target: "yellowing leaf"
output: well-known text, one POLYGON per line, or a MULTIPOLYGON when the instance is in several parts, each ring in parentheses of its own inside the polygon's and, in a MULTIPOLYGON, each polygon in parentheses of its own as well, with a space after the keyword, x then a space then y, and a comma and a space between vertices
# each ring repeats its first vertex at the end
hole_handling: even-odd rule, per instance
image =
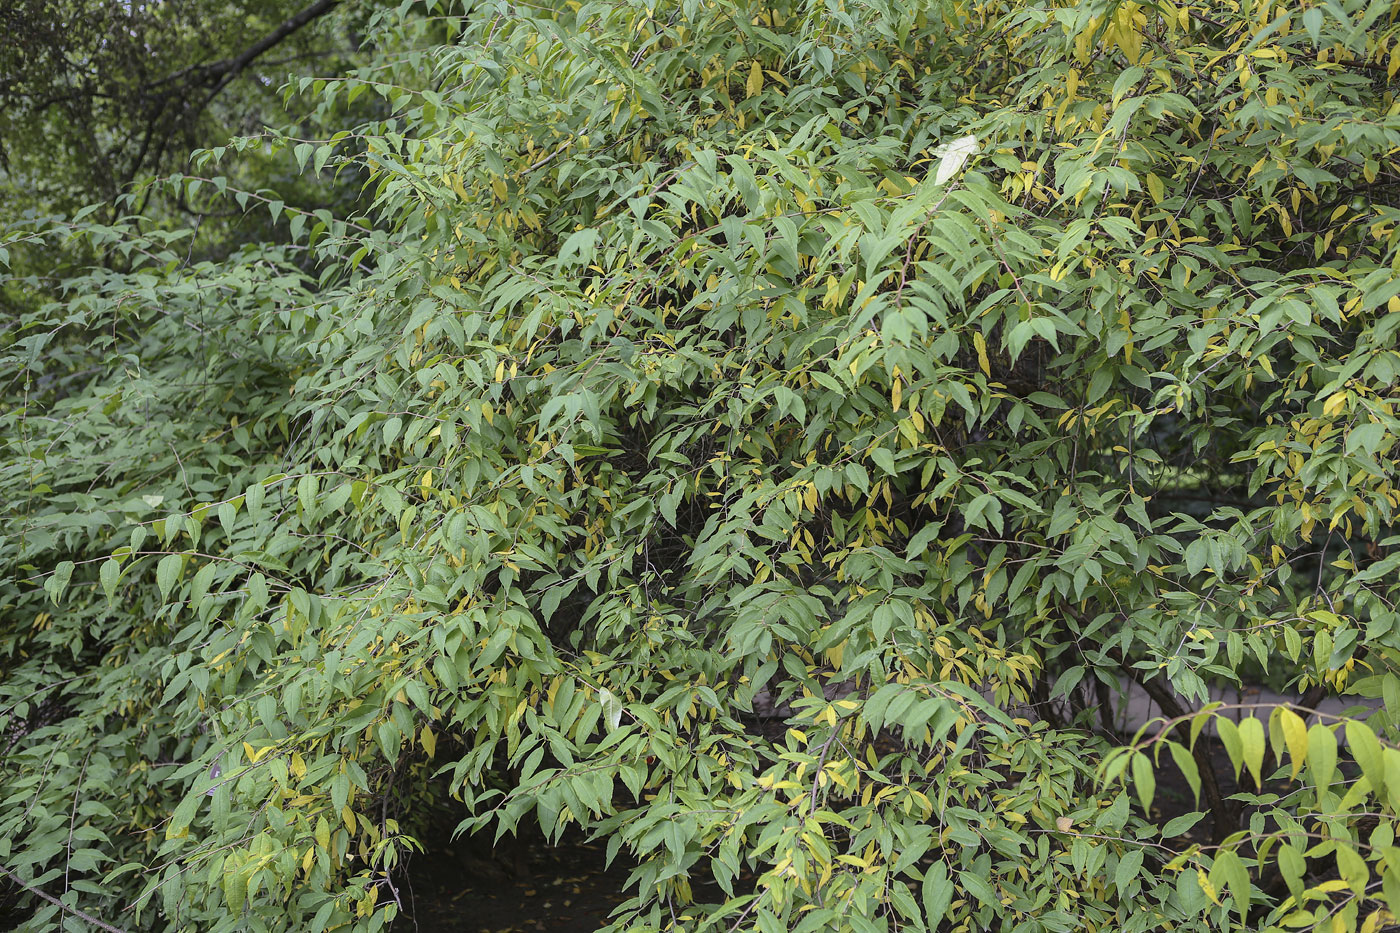
POLYGON ((1165 198, 1165 191, 1164 184, 1161 178, 1154 173, 1149 172, 1145 177, 1146 185, 1150 195, 1155 203, 1159 203, 1165 198))
POLYGON ((1291 778, 1296 779, 1306 763, 1308 743, 1307 728, 1304 720, 1290 709, 1280 707, 1278 711, 1279 721, 1292 766, 1291 778))
POLYGON ((1266 745, 1263 724, 1258 718, 1251 716, 1240 720, 1238 731, 1245 765, 1254 779, 1256 786, 1262 786, 1262 764, 1266 749, 1266 745))
POLYGON ((980 332, 974 332, 973 338, 974 346, 978 358, 979 366, 984 374, 990 377, 991 374, 985 339, 980 332))
POLYGON ((1218 906, 1221 904, 1217 891, 1204 870, 1197 868, 1197 880, 1201 889, 1212 902, 1218 906))
POLYGON ((763 71, 759 63, 755 60, 751 65, 748 77, 745 85, 747 97, 751 98, 759 94, 763 88, 764 82, 763 71))

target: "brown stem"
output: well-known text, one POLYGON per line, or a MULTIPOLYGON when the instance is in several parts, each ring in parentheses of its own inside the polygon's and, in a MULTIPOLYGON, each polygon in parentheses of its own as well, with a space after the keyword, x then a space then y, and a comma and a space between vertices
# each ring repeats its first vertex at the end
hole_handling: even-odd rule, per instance
MULTIPOLYGON (((1201 789, 1211 810, 1214 821, 1213 843, 1219 844, 1239 827, 1240 811, 1237 803, 1226 798, 1220 787, 1211 757, 1203 745, 1195 744, 1190 750, 1196 763, 1201 782, 1201 789)), ((1119 664, 1132 680, 1145 690, 1161 709, 1164 715, 1174 720, 1187 716, 1187 712, 1171 689, 1158 680, 1146 680, 1124 660, 1120 659, 1119 664)), ((1173 729, 1185 740, 1189 734, 1188 721, 1183 719, 1173 729)))

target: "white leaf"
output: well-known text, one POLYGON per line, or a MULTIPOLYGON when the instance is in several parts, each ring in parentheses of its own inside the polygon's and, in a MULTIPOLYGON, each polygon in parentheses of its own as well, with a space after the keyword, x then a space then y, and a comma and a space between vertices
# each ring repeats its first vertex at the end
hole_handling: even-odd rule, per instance
POLYGON ((934 178, 935 185, 942 185, 951 179, 962 167, 969 157, 979 150, 978 142, 975 136, 968 135, 941 146, 934 150, 934 155, 940 159, 934 178))
POLYGON ((600 689, 598 695, 604 718, 608 722, 610 729, 616 730, 620 726, 622 710, 622 702, 607 689, 600 689))

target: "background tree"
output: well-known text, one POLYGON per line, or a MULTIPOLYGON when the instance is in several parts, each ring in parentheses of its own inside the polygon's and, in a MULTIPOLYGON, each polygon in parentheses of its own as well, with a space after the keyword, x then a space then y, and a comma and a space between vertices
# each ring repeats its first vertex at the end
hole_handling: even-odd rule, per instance
POLYGON ((5 35, 0 51, 0 161, 7 197, 68 213, 96 200, 114 202, 135 180, 182 165, 190 148, 238 134, 254 133, 276 120, 281 108, 277 89, 290 69, 342 68, 354 34, 313 27, 338 5, 337 0, 318 0, 302 6, 285 0, 256 0, 227 4, 180 0, 172 2, 94 3, 81 0, 25 0, 0 11, 5 35), (237 93, 224 93, 237 83, 237 93))

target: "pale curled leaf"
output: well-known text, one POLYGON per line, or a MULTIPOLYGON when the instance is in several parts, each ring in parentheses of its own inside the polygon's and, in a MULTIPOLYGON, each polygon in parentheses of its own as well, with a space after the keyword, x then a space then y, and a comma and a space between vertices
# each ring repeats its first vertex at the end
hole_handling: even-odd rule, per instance
POLYGON ((979 145, 975 136, 966 135, 936 148, 933 153, 939 160, 934 177, 934 185, 942 185, 949 181, 958 173, 969 158, 978 151, 979 145))
POLYGON ((604 688, 598 691, 598 698, 602 708, 602 714, 610 729, 615 730, 620 727, 622 711, 622 702, 610 691, 604 688))

